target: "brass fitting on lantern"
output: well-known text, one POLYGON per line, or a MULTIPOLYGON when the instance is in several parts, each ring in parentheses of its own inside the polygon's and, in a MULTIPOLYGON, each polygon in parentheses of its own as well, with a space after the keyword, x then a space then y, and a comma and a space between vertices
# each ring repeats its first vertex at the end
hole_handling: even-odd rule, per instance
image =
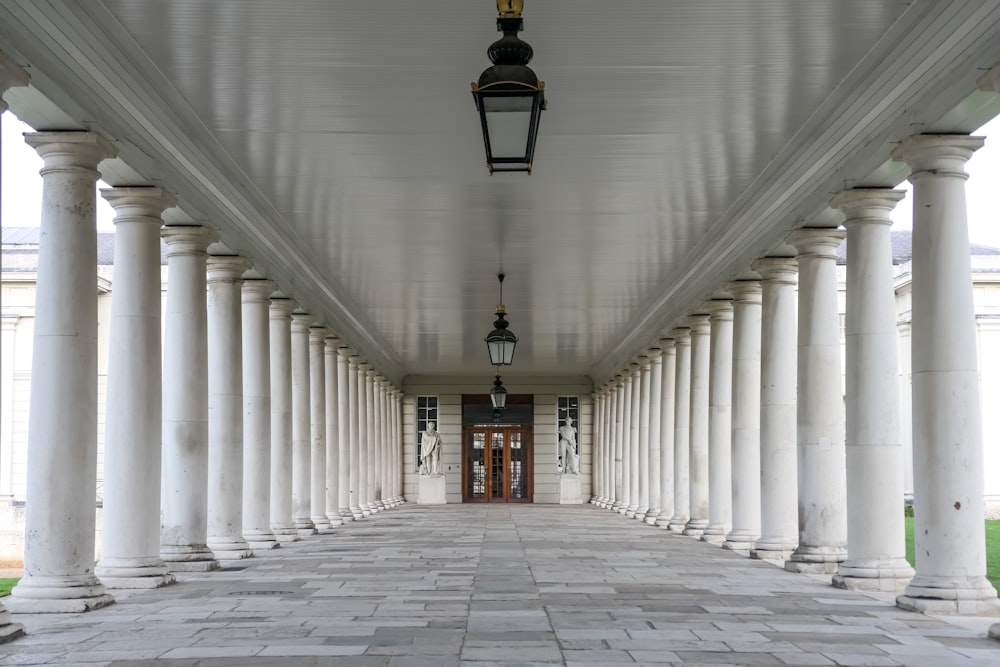
POLYGON ((499 18, 521 18, 523 10, 523 0, 497 0, 498 14, 499 18))

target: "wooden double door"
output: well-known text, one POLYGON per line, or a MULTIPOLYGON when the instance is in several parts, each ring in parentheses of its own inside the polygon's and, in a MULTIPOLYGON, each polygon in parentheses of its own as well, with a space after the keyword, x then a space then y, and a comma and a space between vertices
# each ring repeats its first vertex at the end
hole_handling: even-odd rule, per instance
POLYGON ((532 428, 521 426, 495 425, 466 425, 463 430, 463 502, 532 502, 532 428))

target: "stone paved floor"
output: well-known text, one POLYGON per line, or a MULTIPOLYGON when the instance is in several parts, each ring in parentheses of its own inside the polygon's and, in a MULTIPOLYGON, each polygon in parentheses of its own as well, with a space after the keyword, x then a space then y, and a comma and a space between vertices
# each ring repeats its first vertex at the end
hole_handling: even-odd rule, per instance
POLYGON ((180 574, 178 583, 163 589, 120 595, 118 604, 88 614, 20 616, 30 635, 0 647, 0 665, 105 665, 125 667, 155 663, 173 667, 272 666, 490 667, 531 665, 612 666, 619 663, 705 665, 908 665, 913 666, 1000 665, 1000 643, 986 638, 987 619, 966 619, 961 623, 897 610, 889 597, 851 593, 831 588, 824 578, 795 574, 592 507, 451 505, 431 508, 400 507, 339 529, 335 534, 314 537, 207 574, 180 574))

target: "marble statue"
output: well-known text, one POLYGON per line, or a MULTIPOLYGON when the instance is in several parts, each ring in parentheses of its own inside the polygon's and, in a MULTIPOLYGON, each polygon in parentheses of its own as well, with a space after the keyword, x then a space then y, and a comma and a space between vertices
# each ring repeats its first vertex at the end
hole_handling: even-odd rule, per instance
POLYGON ((429 421, 422 437, 421 446, 421 459, 420 474, 425 475, 442 475, 440 467, 441 443, 441 437, 436 430, 436 423, 433 421, 429 421))
POLYGON ((567 417, 564 425, 560 427, 558 432, 560 436, 558 451, 563 474, 579 474, 579 455, 577 451, 577 445, 576 438, 577 430, 573 425, 573 418, 567 417))

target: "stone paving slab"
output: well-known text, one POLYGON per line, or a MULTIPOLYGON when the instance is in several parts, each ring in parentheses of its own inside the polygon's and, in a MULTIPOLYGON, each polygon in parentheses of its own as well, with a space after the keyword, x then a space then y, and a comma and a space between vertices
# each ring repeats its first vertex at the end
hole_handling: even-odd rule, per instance
POLYGON ((435 507, 400 507, 226 566, 215 572, 178 574, 178 583, 161 589, 121 592, 115 605, 84 614, 15 616, 27 628, 28 636, 0 646, 0 665, 223 667, 491 667, 647 665, 907 665, 911 666, 1000 665, 1000 643, 986 638, 983 619, 930 617, 899 610, 890 595, 834 590, 826 577, 798 574, 592 507, 450 505, 435 507))

